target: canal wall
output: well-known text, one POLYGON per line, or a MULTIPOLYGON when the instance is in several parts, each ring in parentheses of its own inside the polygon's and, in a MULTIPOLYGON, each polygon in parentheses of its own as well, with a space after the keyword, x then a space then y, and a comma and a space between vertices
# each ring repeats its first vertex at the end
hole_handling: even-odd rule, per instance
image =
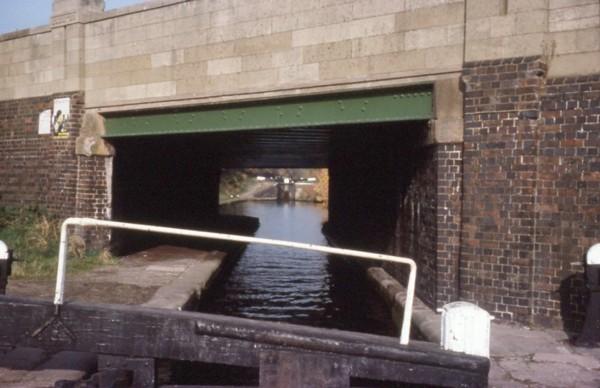
MULTIPOLYGON (((583 315, 585 300, 582 259, 585 250, 600 239, 598 147, 598 98, 600 67, 600 7, 596 0, 466 0, 397 1, 364 0, 274 1, 198 0, 158 0, 104 13, 102 0, 55 0, 49 25, 0 35, 0 206, 44 206, 59 214, 114 218, 123 202, 132 199, 126 207, 138 215, 157 209, 171 219, 188 216, 183 206, 200 191, 202 199, 216 201, 218 175, 208 161, 210 148, 167 154, 157 145, 145 146, 138 137, 123 153, 104 140, 104 117, 230 103, 266 102, 279 98, 428 85, 433 92, 432 117, 417 130, 424 136, 413 139, 414 158, 378 159, 382 172, 361 174, 376 185, 375 194, 353 182, 355 177, 342 166, 340 160, 370 160, 350 151, 331 158, 331 221, 341 226, 358 224, 374 249, 415 256, 419 264, 420 295, 432 308, 459 298, 479 303, 497 317, 528 323, 577 328, 583 315), (172 159, 178 158, 202 165, 199 177, 172 159), (126 166, 138 166, 139 175, 116 167, 129 155, 138 157, 126 166), (164 169, 165 184, 152 183, 152 169, 164 169), (139 176, 153 189, 136 193, 135 178, 139 176), (57 111, 68 107, 69 115, 61 129, 57 111), (361 199, 343 186, 357 189, 371 200, 361 199), (174 203, 178 211, 168 212, 174 203)), ((211 214, 217 205, 198 205, 190 214, 211 214)), ((87 237, 108 240, 109 232, 94 230, 87 237)), ((333 143, 330 155, 344 153, 333 143)), ((166 134, 160 141, 177 143, 166 134)))

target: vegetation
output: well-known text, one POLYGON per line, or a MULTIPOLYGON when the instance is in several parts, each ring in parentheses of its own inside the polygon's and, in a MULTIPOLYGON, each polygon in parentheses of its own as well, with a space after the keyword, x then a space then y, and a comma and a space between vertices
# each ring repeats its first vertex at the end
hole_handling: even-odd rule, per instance
MULTIPOLYGON (((13 264, 12 278, 42 278, 53 277, 56 273, 60 228, 60 219, 50 215, 44 209, 36 208, 0 208, 0 240, 4 241, 13 252, 18 261, 13 264)), ((102 265, 112 264, 114 260, 106 250, 100 251, 87 251, 81 238, 70 241, 68 267, 70 272, 84 271, 102 265)))

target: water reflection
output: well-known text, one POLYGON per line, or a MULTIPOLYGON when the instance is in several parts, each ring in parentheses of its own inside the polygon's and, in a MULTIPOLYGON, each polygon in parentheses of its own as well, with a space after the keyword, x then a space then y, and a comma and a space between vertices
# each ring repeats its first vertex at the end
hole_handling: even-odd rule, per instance
MULTIPOLYGON (((200 306, 201 311, 251 318, 374 333, 388 335, 397 335, 386 307, 377 295, 367 285, 363 270, 349 262, 330 257, 322 253, 256 244, 250 244, 226 280, 215 287, 209 299, 200 306)), ((327 211, 318 205, 307 203, 245 202, 223 206, 222 213, 259 217, 261 225, 255 236, 323 245, 328 244, 321 232, 321 224, 327 217, 327 211)))

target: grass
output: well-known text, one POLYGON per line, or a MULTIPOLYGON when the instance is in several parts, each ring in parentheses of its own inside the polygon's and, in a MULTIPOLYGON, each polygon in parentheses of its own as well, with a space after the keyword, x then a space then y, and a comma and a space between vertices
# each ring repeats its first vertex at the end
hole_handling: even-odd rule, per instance
MULTIPOLYGON (((53 278, 56 274, 60 227, 60 219, 39 208, 0 208, 0 240, 4 241, 13 252, 18 261, 13 264, 11 278, 53 278)), ((69 272, 82 272, 103 265, 113 264, 114 260, 106 250, 98 251, 86 250, 82 239, 72 238, 69 245, 68 266, 69 272)))

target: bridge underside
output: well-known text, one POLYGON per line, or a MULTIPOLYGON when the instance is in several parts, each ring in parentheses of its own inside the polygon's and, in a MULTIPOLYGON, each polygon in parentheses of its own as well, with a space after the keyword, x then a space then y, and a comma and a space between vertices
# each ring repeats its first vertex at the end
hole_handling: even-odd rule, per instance
MULTIPOLYGON (((375 95, 321 97, 316 100, 275 101, 269 104, 213 108, 206 111, 179 111, 107 118, 107 139, 115 148, 113 187, 113 219, 192 228, 218 228, 219 218, 218 202, 220 173, 223 168, 329 168, 329 220, 325 228, 327 234, 341 245, 413 257, 418 261, 421 298, 433 306, 438 305, 438 204, 441 176, 447 186, 450 177, 438 171, 442 146, 428 143, 429 121, 432 115, 431 93, 420 89, 409 93, 379 92, 375 95)), ((131 238, 115 233, 113 243, 132 246, 131 238)))
MULTIPOLYGON (((432 272, 435 268, 435 232, 432 228, 436 221, 435 194, 437 186, 433 153, 435 146, 426 145, 427 122, 422 120, 379 124, 363 124, 305 128, 111 138, 111 142, 115 148, 113 188, 113 219, 194 228, 214 228, 218 221, 218 194, 221 168, 269 167, 274 168, 329 168, 329 220, 325 229, 327 234, 342 245, 412 256, 423 260, 421 277, 429 283, 426 300, 434 301, 435 283, 432 272)), ((131 240, 125 241, 118 232, 113 239, 117 245, 132 245, 131 240)))

